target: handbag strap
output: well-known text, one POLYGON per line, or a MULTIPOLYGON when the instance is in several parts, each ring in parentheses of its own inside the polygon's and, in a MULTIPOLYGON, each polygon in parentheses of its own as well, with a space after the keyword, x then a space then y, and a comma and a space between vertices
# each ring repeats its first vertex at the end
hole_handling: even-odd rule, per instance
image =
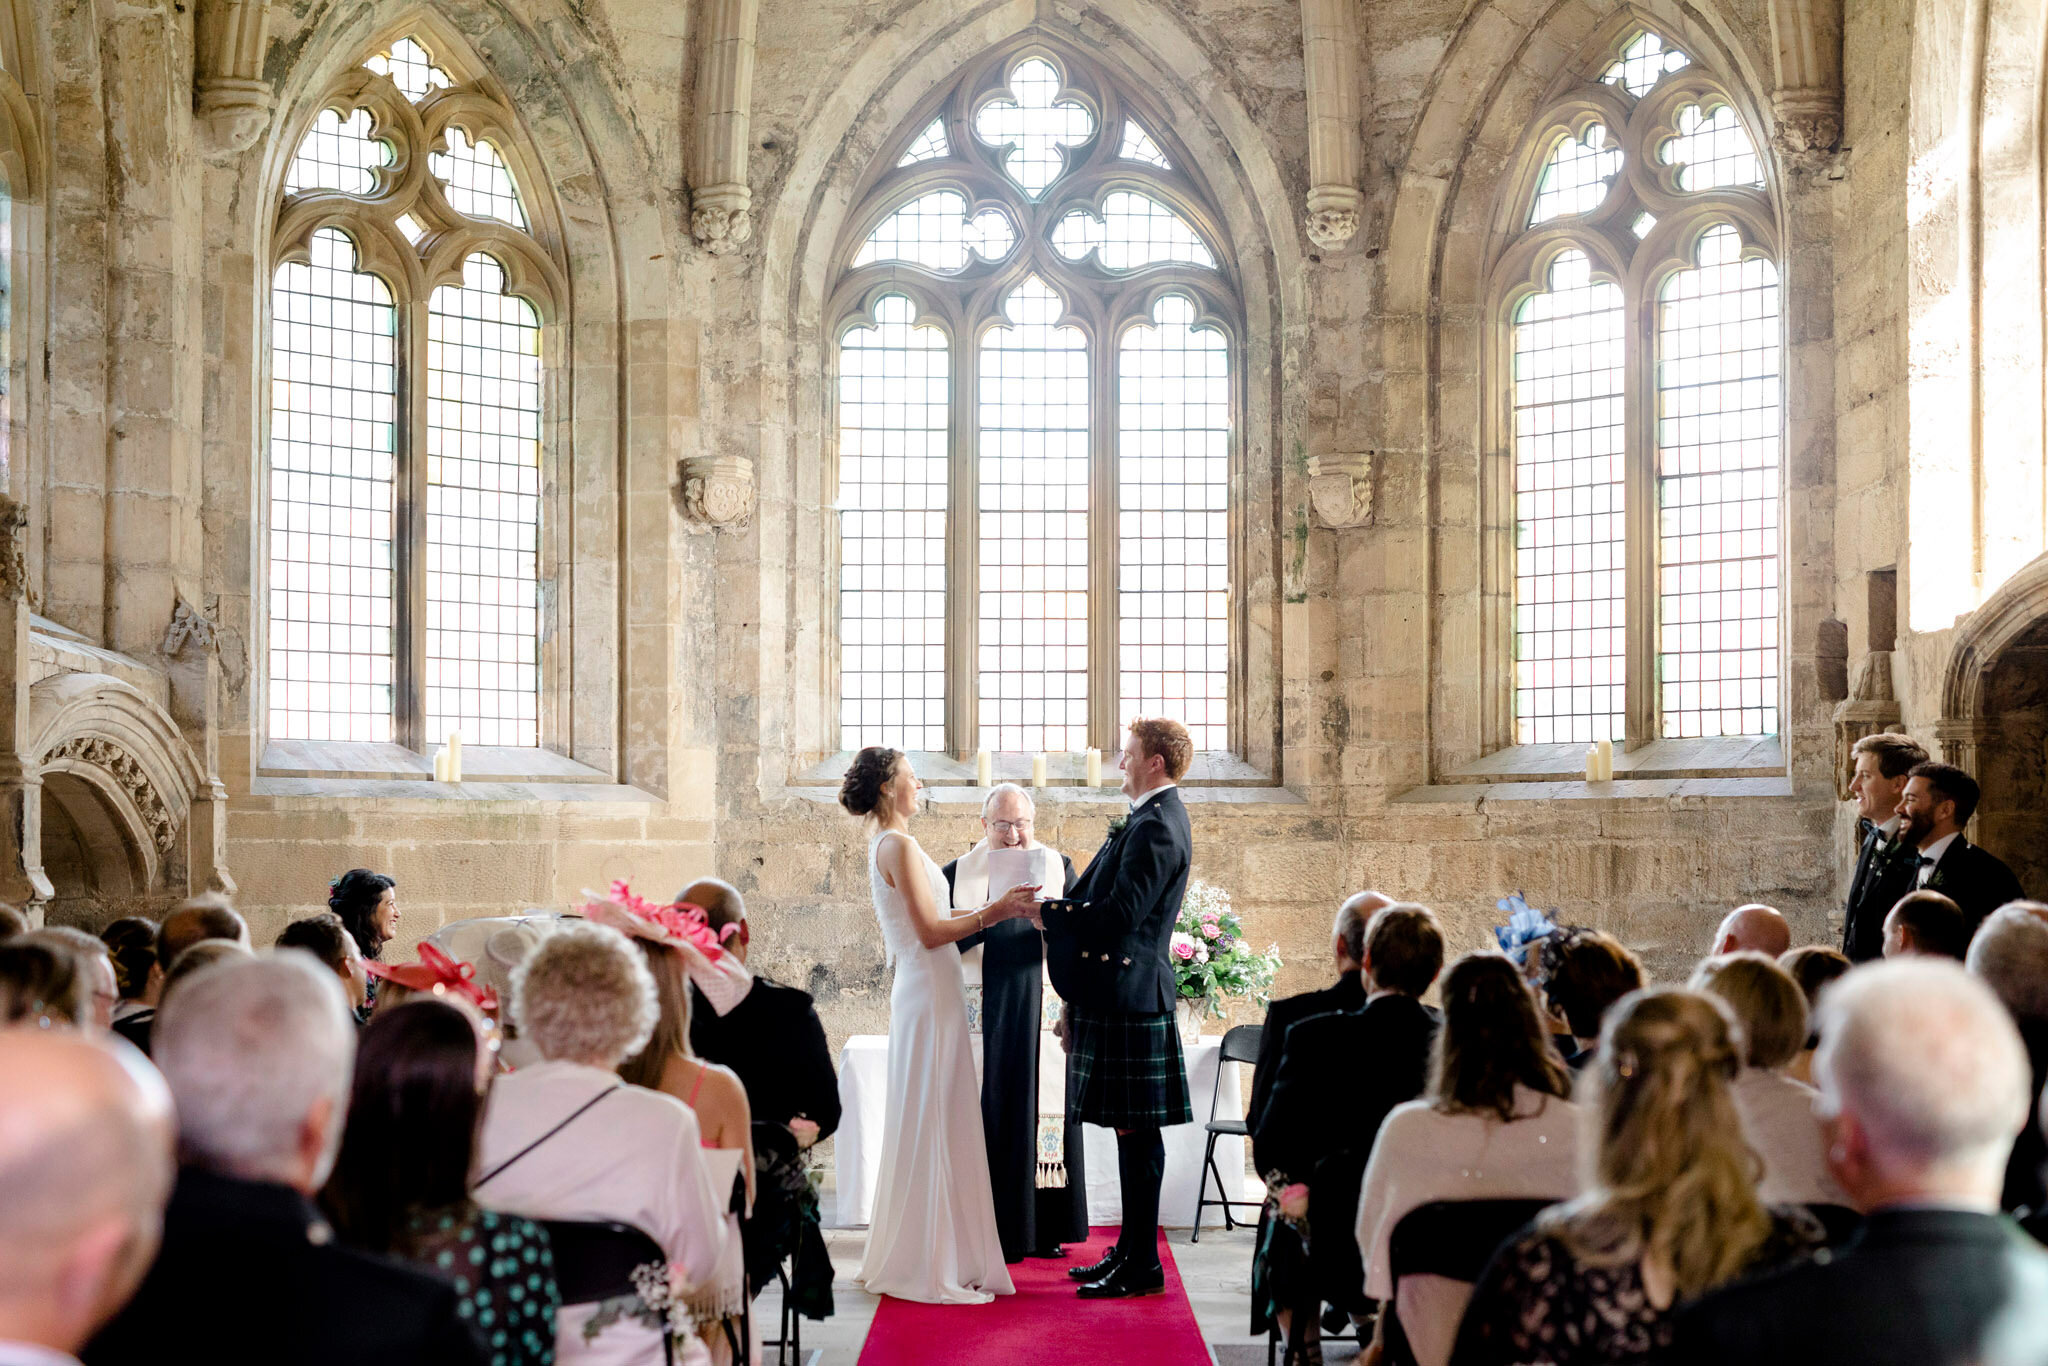
POLYGON ((478 1189, 527 1156, 564 1130, 578 1118, 608 1096, 623 1087, 623 1082, 615 1081, 612 1085, 602 1090, 578 1107, 558 1123, 509 1158, 499 1164, 477 1180, 472 1189, 478 1189))

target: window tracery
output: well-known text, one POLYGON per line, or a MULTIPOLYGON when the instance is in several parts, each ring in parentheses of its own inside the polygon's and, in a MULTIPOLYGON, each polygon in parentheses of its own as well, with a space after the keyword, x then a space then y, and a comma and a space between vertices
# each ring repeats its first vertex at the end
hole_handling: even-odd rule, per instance
POLYGON ((1765 168, 1732 93, 1688 54, 1653 32, 1635 30, 1594 67, 1597 77, 1564 92, 1531 126, 1525 170, 1504 205, 1494 260, 1508 473, 1508 567, 1511 730, 1498 743, 1574 743, 1771 734, 1778 730, 1783 398, 1777 248, 1765 168))
POLYGON ((829 309, 837 331, 840 532, 840 745, 1037 753, 1115 747, 1122 721, 1141 712, 1182 718, 1201 749, 1230 747, 1229 551, 1227 494, 1235 429, 1239 300, 1227 239, 1204 191, 1156 120, 1083 59, 1031 46, 987 58, 965 72, 891 144, 848 225, 829 309))
POLYGON ((454 62, 411 35, 373 53, 329 90, 287 169, 275 236, 271 306, 267 543, 268 735, 284 740, 393 741, 423 749, 451 729, 485 745, 539 745, 542 332, 566 295, 549 228, 521 183, 535 183, 509 107, 488 81, 462 79, 454 62))

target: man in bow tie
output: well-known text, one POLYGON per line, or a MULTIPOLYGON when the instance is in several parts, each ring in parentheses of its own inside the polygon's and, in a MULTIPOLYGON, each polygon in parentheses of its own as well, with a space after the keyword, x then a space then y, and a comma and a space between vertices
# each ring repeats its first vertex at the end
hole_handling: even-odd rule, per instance
POLYGON ((1185 1067, 1173 1013, 1176 992, 1168 945, 1186 890, 1191 864, 1191 827, 1176 785, 1193 758, 1192 740, 1182 723, 1165 719, 1133 719, 1119 762, 1131 807, 1064 901, 1048 902, 1043 913, 1049 970, 1055 989, 1071 1008, 1067 1045, 1070 1116, 1116 1129, 1123 1218, 1118 1244, 1100 1263, 1072 1270, 1083 1298, 1120 1298, 1164 1292, 1164 1275, 1157 1248, 1159 1201, 1164 1171, 1163 1127, 1193 1120, 1185 1067))
POLYGON ((2025 895, 2010 868, 1989 851, 1970 843, 1962 832, 1979 804, 1980 790, 1976 781, 1960 768, 1930 760, 1912 768, 1899 803, 1900 842, 1916 851, 1913 887, 1937 891, 1951 899, 1962 910, 1971 933, 1994 910, 2025 895))
POLYGON ((1929 758, 1921 745, 1903 735, 1883 733, 1863 737, 1853 748, 1854 773, 1849 788, 1857 806, 1859 853, 1845 908, 1843 952, 1855 963, 1881 958, 1885 917, 1900 897, 1914 888, 1914 856, 1911 846, 1900 841, 1898 806, 1912 769, 1929 758))

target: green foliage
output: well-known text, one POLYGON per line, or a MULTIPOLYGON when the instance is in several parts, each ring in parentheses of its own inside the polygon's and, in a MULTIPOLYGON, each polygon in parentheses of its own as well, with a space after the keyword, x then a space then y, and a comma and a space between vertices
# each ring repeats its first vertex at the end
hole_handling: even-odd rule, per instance
POLYGON ((1211 1016, 1222 1016, 1221 997, 1251 998, 1265 1004, 1281 962, 1277 944, 1260 951, 1249 947, 1226 891, 1197 879, 1190 881, 1169 947, 1179 998, 1201 1002, 1211 1016))

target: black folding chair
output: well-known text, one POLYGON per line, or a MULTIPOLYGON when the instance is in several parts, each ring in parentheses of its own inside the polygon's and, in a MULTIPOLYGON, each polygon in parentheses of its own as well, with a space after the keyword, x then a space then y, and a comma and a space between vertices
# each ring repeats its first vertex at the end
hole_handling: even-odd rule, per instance
POLYGON ((804 1359, 801 1344, 801 1318, 791 1302, 789 1277, 786 1263, 776 1263, 775 1278, 779 1292, 779 1336, 774 1339, 763 1339, 760 1345, 764 1350, 770 1347, 775 1349, 778 1366, 784 1366, 787 1355, 793 1355, 800 1365, 804 1359))
MULTIPOLYGON (((1218 1139, 1225 1136, 1248 1137, 1248 1125, 1242 1116, 1219 1120, 1216 1116, 1224 1067, 1231 1063, 1256 1063, 1264 1026, 1240 1025, 1226 1031, 1221 1041, 1219 1063, 1212 1091, 1211 1113, 1205 1126, 1206 1136, 1204 1167, 1200 1180, 1191 1243, 1198 1242, 1204 1208, 1208 1204, 1218 1204, 1223 1208, 1227 1231, 1238 1226, 1232 1215, 1234 1206, 1256 1211, 1262 1207, 1261 1201, 1233 1200, 1228 1194, 1231 1187, 1216 1164, 1214 1153, 1218 1139), (1206 1199, 1207 1182, 1213 1174, 1218 1184, 1219 1198, 1213 1202, 1206 1199)), ((1242 1173, 1238 1173, 1238 1185, 1242 1188, 1242 1173)))
MULTIPOLYGON (((548 1235, 563 1307, 596 1303, 621 1297, 640 1298, 633 1277, 637 1269, 652 1264, 667 1269, 667 1257, 658 1243, 644 1231, 622 1222, 556 1220, 541 1222, 548 1235)), ((665 1323, 661 1331, 664 1364, 674 1366, 673 1345, 665 1323)))
POLYGON ((1402 1277, 1427 1274, 1470 1284, 1475 1284, 1500 1246, 1550 1204, 1550 1200, 1522 1198, 1430 1202, 1407 1213, 1396 1225, 1390 1238, 1389 1261, 1396 1296, 1382 1306, 1386 1360, 1391 1366, 1414 1366, 1415 1359, 1395 1308, 1402 1277))

